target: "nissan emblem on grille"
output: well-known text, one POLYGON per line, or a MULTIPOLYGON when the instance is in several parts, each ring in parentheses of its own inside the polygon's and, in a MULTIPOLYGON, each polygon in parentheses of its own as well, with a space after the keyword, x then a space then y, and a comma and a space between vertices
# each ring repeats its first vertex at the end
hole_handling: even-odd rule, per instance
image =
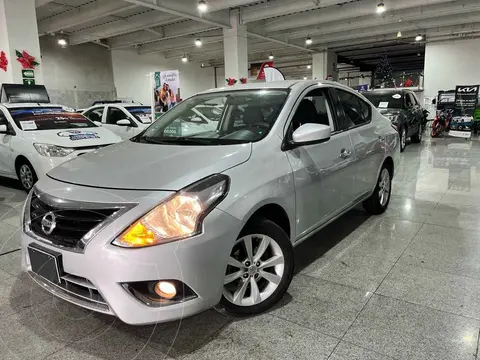
POLYGON ((56 220, 55 216, 53 212, 47 212, 42 219, 41 224, 42 230, 46 235, 50 235, 54 230, 56 226, 56 220))

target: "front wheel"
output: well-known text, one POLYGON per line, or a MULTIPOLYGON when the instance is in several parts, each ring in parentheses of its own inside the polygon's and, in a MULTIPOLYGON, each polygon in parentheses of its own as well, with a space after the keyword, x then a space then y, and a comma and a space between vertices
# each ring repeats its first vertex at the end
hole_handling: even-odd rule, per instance
POLYGON ((293 247, 288 236, 278 225, 271 221, 263 218, 257 218, 251 220, 246 226, 235 243, 230 254, 224 280, 223 294, 221 303, 228 312, 241 315, 254 314, 260 313, 270 308, 283 297, 293 277, 294 263, 293 247))
POLYGON ((373 193, 367 200, 363 202, 363 206, 366 211, 374 215, 379 215, 385 212, 388 206, 390 199, 392 184, 392 177, 391 170, 384 164, 381 170, 377 184, 373 193))
POLYGON ((22 187, 27 193, 31 190, 34 185, 38 180, 38 178, 34 169, 32 165, 26 160, 22 160, 24 161, 20 162, 17 168, 17 175, 19 180, 20 180, 22 187))
POLYGON ((416 134, 411 137, 411 141, 414 143, 419 143, 421 142, 423 133, 422 134, 423 128, 422 130, 422 125, 419 125, 419 129, 417 134, 416 134))

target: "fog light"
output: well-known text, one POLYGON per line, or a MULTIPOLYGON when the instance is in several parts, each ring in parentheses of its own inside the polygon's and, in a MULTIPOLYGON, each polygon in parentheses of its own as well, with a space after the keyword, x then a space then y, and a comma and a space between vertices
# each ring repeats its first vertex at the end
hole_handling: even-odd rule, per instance
POLYGON ((177 292, 175 287, 172 283, 164 281, 161 281, 156 284, 154 289, 156 294, 163 298, 168 299, 168 300, 173 299, 176 295, 177 292))

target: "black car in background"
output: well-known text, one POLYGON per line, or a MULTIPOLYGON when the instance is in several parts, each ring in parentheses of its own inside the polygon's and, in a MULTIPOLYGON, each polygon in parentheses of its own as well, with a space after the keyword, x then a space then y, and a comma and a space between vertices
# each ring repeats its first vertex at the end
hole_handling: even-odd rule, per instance
POLYGON ((402 153, 405 148, 407 139, 410 138, 413 143, 420 143, 422 138, 424 118, 424 113, 414 92, 410 90, 402 89, 384 89, 366 92, 362 93, 382 114, 391 120, 392 124, 398 131, 400 138, 400 149, 402 153))

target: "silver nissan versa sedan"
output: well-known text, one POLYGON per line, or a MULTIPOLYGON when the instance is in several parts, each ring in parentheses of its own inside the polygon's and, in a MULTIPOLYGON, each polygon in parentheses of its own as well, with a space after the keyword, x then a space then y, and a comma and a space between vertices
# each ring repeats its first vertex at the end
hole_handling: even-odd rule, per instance
POLYGON ((284 295, 291 281, 294 268, 293 247, 359 203, 371 214, 382 214, 389 204, 392 179, 399 154, 398 134, 384 117, 363 97, 349 88, 333 82, 303 81, 286 81, 275 83, 261 83, 211 90, 189 98, 167 113, 140 134, 126 141, 76 158, 57 167, 37 183, 27 199, 22 220, 22 267, 43 287, 58 297, 83 307, 116 316, 128 324, 145 324, 169 321, 196 314, 221 303, 228 312, 244 314, 259 313, 271 307, 284 295), (191 115, 193 109, 211 105, 222 111, 207 129, 204 120, 191 115))

